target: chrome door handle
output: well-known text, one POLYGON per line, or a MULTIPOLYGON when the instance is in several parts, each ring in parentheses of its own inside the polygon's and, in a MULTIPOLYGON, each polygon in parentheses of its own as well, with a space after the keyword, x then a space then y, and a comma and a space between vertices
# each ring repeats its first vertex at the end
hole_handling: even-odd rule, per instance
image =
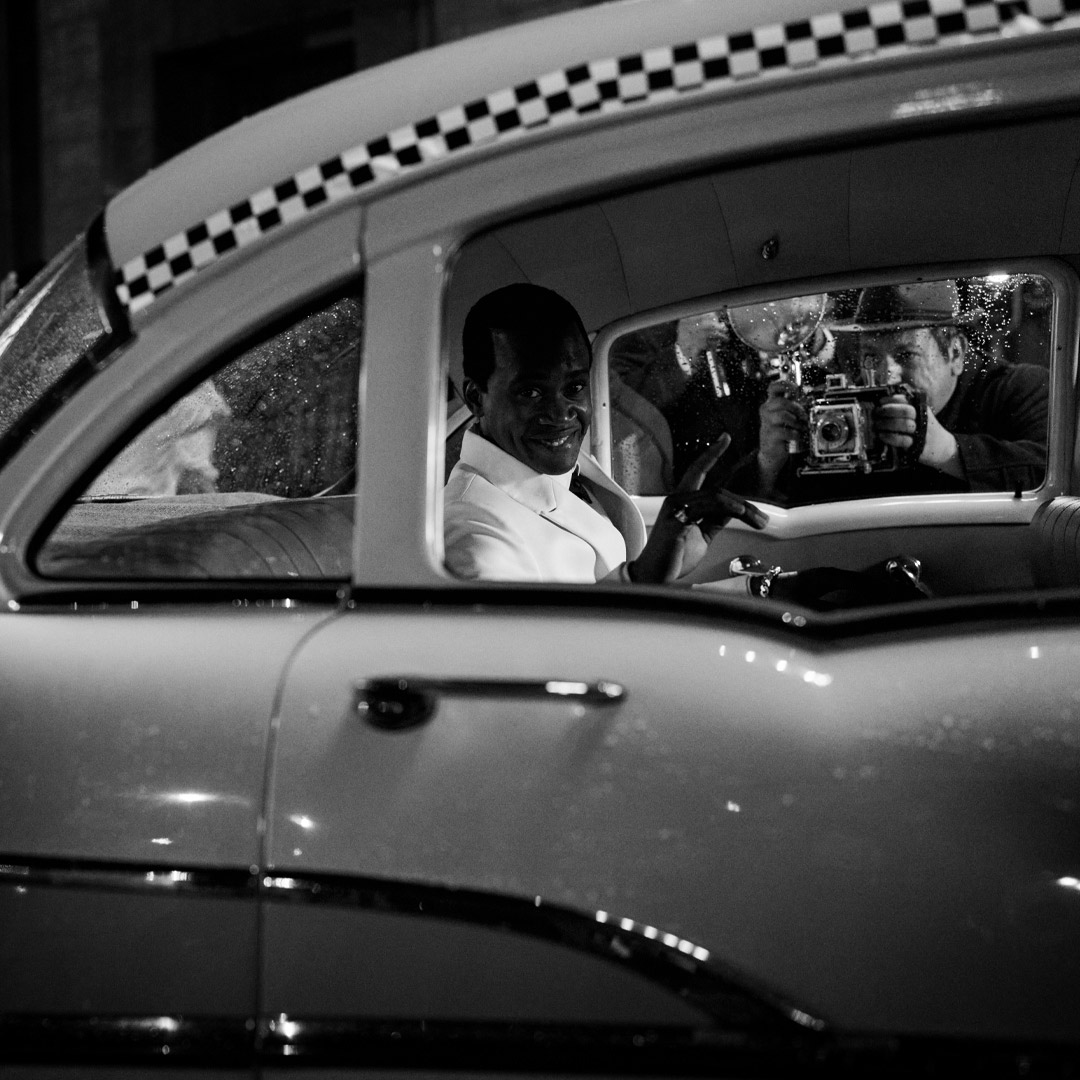
POLYGON ((354 709, 372 726, 385 730, 404 730, 427 722, 434 714, 440 696, 548 701, 567 700, 575 703, 599 706, 616 704, 625 699, 625 688, 620 684, 604 680, 592 682, 562 679, 537 680, 443 678, 400 676, 363 680, 355 686, 354 709))
POLYGON ((887 561, 885 565, 886 572, 895 579, 905 578, 917 589, 922 589, 921 578, 922 565, 920 560, 911 556, 900 555, 887 561))

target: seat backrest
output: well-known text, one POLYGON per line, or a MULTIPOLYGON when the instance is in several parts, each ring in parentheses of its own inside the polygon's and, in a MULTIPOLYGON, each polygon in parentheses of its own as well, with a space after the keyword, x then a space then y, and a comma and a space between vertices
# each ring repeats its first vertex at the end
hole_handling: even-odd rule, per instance
POLYGON ((670 428, 662 413, 647 399, 614 376, 610 382, 611 430, 611 456, 612 476, 628 493, 636 495, 665 495, 674 487, 674 453, 670 428))
POLYGON ((1036 583, 1042 586, 1080 586, 1080 496, 1058 496, 1042 504, 1035 513, 1031 526, 1033 533, 1033 570, 1036 583))

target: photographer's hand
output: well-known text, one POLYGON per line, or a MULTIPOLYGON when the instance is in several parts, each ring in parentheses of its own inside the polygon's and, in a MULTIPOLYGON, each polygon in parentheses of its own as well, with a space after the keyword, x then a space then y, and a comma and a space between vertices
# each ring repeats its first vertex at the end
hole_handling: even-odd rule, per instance
MULTIPOLYGON (((882 442, 900 449, 907 449, 913 445, 917 419, 915 407, 900 395, 886 399, 878 406, 874 416, 876 427, 882 442)), ((927 427, 924 447, 919 456, 919 462, 958 478, 964 476, 955 437, 937 421, 932 410, 927 409, 927 427)))
POLYGON ((665 499, 642 552, 627 568, 631 580, 638 583, 669 583, 693 569, 704 555, 713 536, 735 516, 758 530, 765 527, 769 518, 754 505, 722 489, 703 489, 705 479, 731 443, 730 435, 725 434, 693 463, 671 495, 665 499))
POLYGON ((792 382, 777 379, 768 386, 768 396, 759 409, 759 431, 758 468, 765 492, 771 491, 789 456, 788 442, 802 442, 806 438, 808 419, 806 410, 800 400, 800 391, 792 382))
POLYGON ((882 443, 906 451, 913 445, 917 426, 917 414, 915 406, 900 394, 883 399, 875 410, 873 418, 875 429, 882 443))

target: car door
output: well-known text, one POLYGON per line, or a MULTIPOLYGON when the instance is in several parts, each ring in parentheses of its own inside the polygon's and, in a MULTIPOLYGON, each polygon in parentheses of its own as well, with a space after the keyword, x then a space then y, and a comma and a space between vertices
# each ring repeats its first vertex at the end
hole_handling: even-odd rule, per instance
POLYGON ((796 627, 757 625, 732 605, 668 604, 475 590, 456 603, 362 602, 311 637, 293 663, 281 701, 265 897, 264 1019, 274 1052, 349 1063, 399 1050, 398 1065, 413 1064, 423 1024, 431 1025, 429 1049, 488 1030, 548 1031, 568 1026, 728 1030, 745 1037, 729 1012, 687 1013, 695 987, 722 972, 796 1014, 870 1031, 961 1032, 989 1037, 1067 1038, 1076 1001, 1070 973, 1074 927, 1069 889, 1078 852, 1069 820, 1076 763, 1069 722, 1054 706, 1068 686, 1060 672, 1076 649, 1066 631, 1037 633, 1049 682, 1020 693, 1033 632, 962 634, 896 645, 886 636, 834 650, 818 648, 796 627), (685 981, 674 1013, 656 993, 632 993, 638 945, 658 942, 685 981), (521 911, 616 935, 603 943, 522 924, 521 911), (1050 725, 1035 743, 1022 743, 1027 709, 1050 725), (534 938, 567 951, 561 965, 538 949, 534 938), (600 959, 621 970, 590 974, 580 969, 600 959))
MULTIPOLYGON (((705 863, 709 835, 729 818, 736 829, 742 786, 706 749, 693 765, 690 747, 703 741, 696 719, 666 714, 658 698, 666 663, 653 653, 657 630, 633 615, 606 620, 614 636, 606 645, 595 641, 593 620, 569 610, 521 610, 511 600, 479 612, 441 604, 419 611, 392 604, 361 604, 312 635, 292 666, 280 707, 265 897, 264 1011, 269 1048, 281 1055, 354 1064, 396 1051, 390 1032, 399 1031, 398 1065, 423 1063, 421 1032, 430 1029, 426 1050, 445 1057, 455 1039, 465 1066, 497 1046, 517 1068, 535 1032, 605 1031, 604 1040, 662 1029, 674 1044, 717 1019, 701 993, 708 951, 690 937, 691 913, 712 873, 705 863)), ((714 635, 667 628, 686 647, 708 648, 694 692, 704 693, 715 667, 714 635)), ((580 1050, 599 1061, 598 1043, 582 1038, 580 1050)))

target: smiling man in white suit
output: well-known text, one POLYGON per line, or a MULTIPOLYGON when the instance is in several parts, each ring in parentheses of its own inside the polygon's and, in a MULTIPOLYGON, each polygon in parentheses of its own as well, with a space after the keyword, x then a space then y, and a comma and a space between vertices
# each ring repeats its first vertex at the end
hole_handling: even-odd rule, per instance
POLYGON ((699 459, 664 503, 649 537, 636 505, 582 448, 591 417, 591 348, 576 309, 555 292, 529 284, 514 284, 484 296, 470 311, 463 329, 464 398, 475 418, 444 492, 445 563, 454 574, 465 579, 594 583, 601 580, 654 583, 673 582, 697 565, 712 534, 735 516, 760 529, 768 519, 756 507, 727 492, 703 488, 706 476, 729 444, 726 436, 699 459))

